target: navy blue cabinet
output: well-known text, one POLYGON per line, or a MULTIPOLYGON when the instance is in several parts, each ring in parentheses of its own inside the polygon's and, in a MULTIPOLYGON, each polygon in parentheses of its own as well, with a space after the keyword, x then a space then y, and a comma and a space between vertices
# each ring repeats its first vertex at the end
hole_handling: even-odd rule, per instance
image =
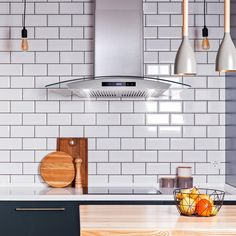
POLYGON ((46 202, 42 201, 38 202, 32 201, 28 202, 20 201, 21 202, 2 201, 0 204, 0 231, 2 236, 56 236, 80 236, 80 228, 79 207, 78 203, 74 202, 60 202, 54 201, 46 202))

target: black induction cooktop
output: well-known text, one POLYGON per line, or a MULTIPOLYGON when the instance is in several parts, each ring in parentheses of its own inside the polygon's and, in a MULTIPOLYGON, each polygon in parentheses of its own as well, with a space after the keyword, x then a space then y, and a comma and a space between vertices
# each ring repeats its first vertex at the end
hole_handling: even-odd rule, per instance
POLYGON ((101 195, 158 195, 162 194, 159 190, 153 187, 89 187, 83 189, 83 194, 87 194, 92 195, 92 194, 101 195))

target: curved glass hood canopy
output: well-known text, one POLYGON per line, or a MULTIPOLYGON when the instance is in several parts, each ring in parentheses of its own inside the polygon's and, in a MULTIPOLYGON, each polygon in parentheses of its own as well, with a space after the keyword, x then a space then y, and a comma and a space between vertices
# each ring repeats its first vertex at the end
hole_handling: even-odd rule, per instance
POLYGON ((66 88, 69 90, 65 95, 75 94, 80 97, 150 97, 157 97, 161 95, 172 96, 184 89, 189 88, 189 85, 170 80, 150 77, 145 77, 143 71, 144 46, 143 25, 143 0, 95 0, 95 17, 94 62, 94 77, 69 80, 47 85, 46 88, 66 88))

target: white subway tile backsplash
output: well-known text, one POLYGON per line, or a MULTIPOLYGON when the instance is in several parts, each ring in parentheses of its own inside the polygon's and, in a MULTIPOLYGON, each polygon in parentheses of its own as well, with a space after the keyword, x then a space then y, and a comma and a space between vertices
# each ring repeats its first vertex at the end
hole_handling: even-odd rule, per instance
POLYGON ((71 125, 71 115, 69 114, 48 114, 47 119, 48 117, 47 122, 50 125, 71 125))
POLYGON ((8 126, 0 126, 0 137, 10 137, 10 127, 8 126))
POLYGON ((34 137, 35 133, 34 130, 34 126, 11 126, 11 137, 34 137))
POLYGON ((122 170, 122 174, 133 174, 131 175, 138 174, 145 174, 145 163, 122 163, 121 170, 122 170))
POLYGON ((157 112, 157 102, 153 101, 155 102, 149 101, 151 102, 147 101, 136 101, 138 102, 134 102, 134 112, 137 113, 153 113, 157 112))
POLYGON ((218 139, 214 138, 207 138, 209 139, 203 138, 197 138, 199 139, 195 139, 195 149, 198 150, 218 150, 219 146, 219 142, 218 139))
POLYGON ((97 149, 100 150, 119 150, 121 147, 120 143, 120 139, 118 138, 98 138, 97 141, 97 149))
POLYGON ((120 151, 110 151, 109 154, 109 162, 132 162, 133 158, 133 154, 132 151, 124 151, 118 150, 120 151))
POLYGON ((182 155, 181 151, 159 151, 158 154, 158 161, 161 162, 181 162, 182 160, 182 155))
POLYGON ((181 137, 182 135, 182 128, 179 126, 159 126, 158 129, 158 137, 170 137, 168 138, 177 137, 181 137))
POLYGON ((134 162, 157 162, 157 151, 134 151, 134 162))
POLYGON ((89 127, 85 127, 85 137, 108 137, 108 126, 87 126, 89 127))
POLYGON ((100 102, 96 101, 87 101, 89 102, 85 102, 85 112, 98 113, 108 112, 108 102, 103 102, 105 101, 100 102))
POLYGON ((161 174, 170 174, 170 163, 147 163, 147 173, 145 173, 149 175, 150 173, 151 175, 154 174, 160 175, 161 174))
POLYGON ((89 151, 88 155, 89 159, 88 161, 91 162, 108 162, 108 151, 89 151))
POLYGON ((56 149, 56 137, 88 137, 89 155, 89 185, 102 186, 108 183, 112 185, 147 184, 157 184, 159 175, 167 176, 175 173, 176 167, 182 165, 193 166, 194 184, 205 183, 224 183, 225 143, 225 76, 215 72, 215 58, 223 33, 223 1, 211 0, 207 4, 207 19, 211 44, 211 48, 207 53, 201 49, 201 35, 203 16, 203 6, 200 0, 190 1, 189 10, 189 33, 198 63, 198 72, 196 77, 173 77, 173 66, 176 52, 181 42, 182 20, 181 12, 182 2, 174 0, 149 0, 144 2, 144 66, 145 76, 152 76, 189 84, 193 87, 176 96, 153 99, 82 99, 75 96, 63 96, 43 87, 48 84, 93 75, 94 59, 94 18, 93 14, 94 4, 89 0, 61 1, 45 1, 27 2, 27 12, 26 23, 29 39, 29 52, 20 52, 20 38, 22 22, 23 3, 16 0, 12 2, 0 2, 0 150, 0 161, 7 165, 0 168, 0 183, 39 183, 44 181, 39 177, 38 166, 44 156, 56 149), (211 163, 216 159, 219 163, 219 168, 211 169, 211 163))
POLYGON ((207 133, 207 130, 206 126, 186 126, 184 127, 183 128, 183 137, 206 137, 207 133))
POLYGON ((145 142, 144 138, 122 138, 121 141, 121 149, 124 150, 140 150, 145 149, 145 142))
POLYGON ((95 125, 96 122, 96 118, 95 114, 72 114, 72 125, 95 125))
POLYGON ((22 174, 22 163, 1 163, 0 168, 0 173, 1 175, 8 174, 22 174))
POLYGON ((134 137, 157 137, 157 127, 155 126, 135 126, 134 129, 134 137))
POLYGON ((83 137, 84 135, 84 131, 83 126, 60 126, 60 130, 59 131, 60 137, 83 137))
POLYGON ((149 125, 165 125, 169 124, 169 115, 167 114, 147 114, 146 117, 146 124, 149 125))
POLYGON ((120 174, 121 172, 121 164, 119 163, 100 163, 98 164, 97 165, 97 173, 100 174, 104 175, 105 174, 114 174, 112 175, 116 174, 120 174))
POLYGON ((46 114, 23 114, 23 125, 46 125, 46 114))
POLYGON ((174 150, 192 150, 194 147, 194 139, 192 138, 183 138, 185 139, 177 138, 173 138, 170 143, 171 145, 171 149, 174 150))
POLYGON ((11 154, 11 162, 17 162, 15 163, 24 162, 34 162, 34 151, 12 151, 11 154))
POLYGON ((133 127, 131 126, 110 126, 109 129, 109 137, 132 137, 133 135, 133 127))
POLYGON ((169 139, 165 138, 152 139, 150 138, 148 139, 146 139, 146 149, 149 150, 168 150, 170 148, 170 144, 169 139))

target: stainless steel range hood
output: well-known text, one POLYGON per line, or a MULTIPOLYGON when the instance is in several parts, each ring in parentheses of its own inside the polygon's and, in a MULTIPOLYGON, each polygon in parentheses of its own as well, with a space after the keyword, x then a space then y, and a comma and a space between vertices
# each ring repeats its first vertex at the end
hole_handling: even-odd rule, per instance
POLYGON ((63 81, 59 83, 47 85, 46 87, 51 88, 62 84, 72 92, 80 97, 157 97, 163 94, 171 95, 175 92, 191 86, 182 83, 161 79, 144 77, 143 68, 144 49, 143 32, 143 0, 96 0, 95 5, 95 51, 94 74, 93 78, 81 78, 73 80, 63 81))

